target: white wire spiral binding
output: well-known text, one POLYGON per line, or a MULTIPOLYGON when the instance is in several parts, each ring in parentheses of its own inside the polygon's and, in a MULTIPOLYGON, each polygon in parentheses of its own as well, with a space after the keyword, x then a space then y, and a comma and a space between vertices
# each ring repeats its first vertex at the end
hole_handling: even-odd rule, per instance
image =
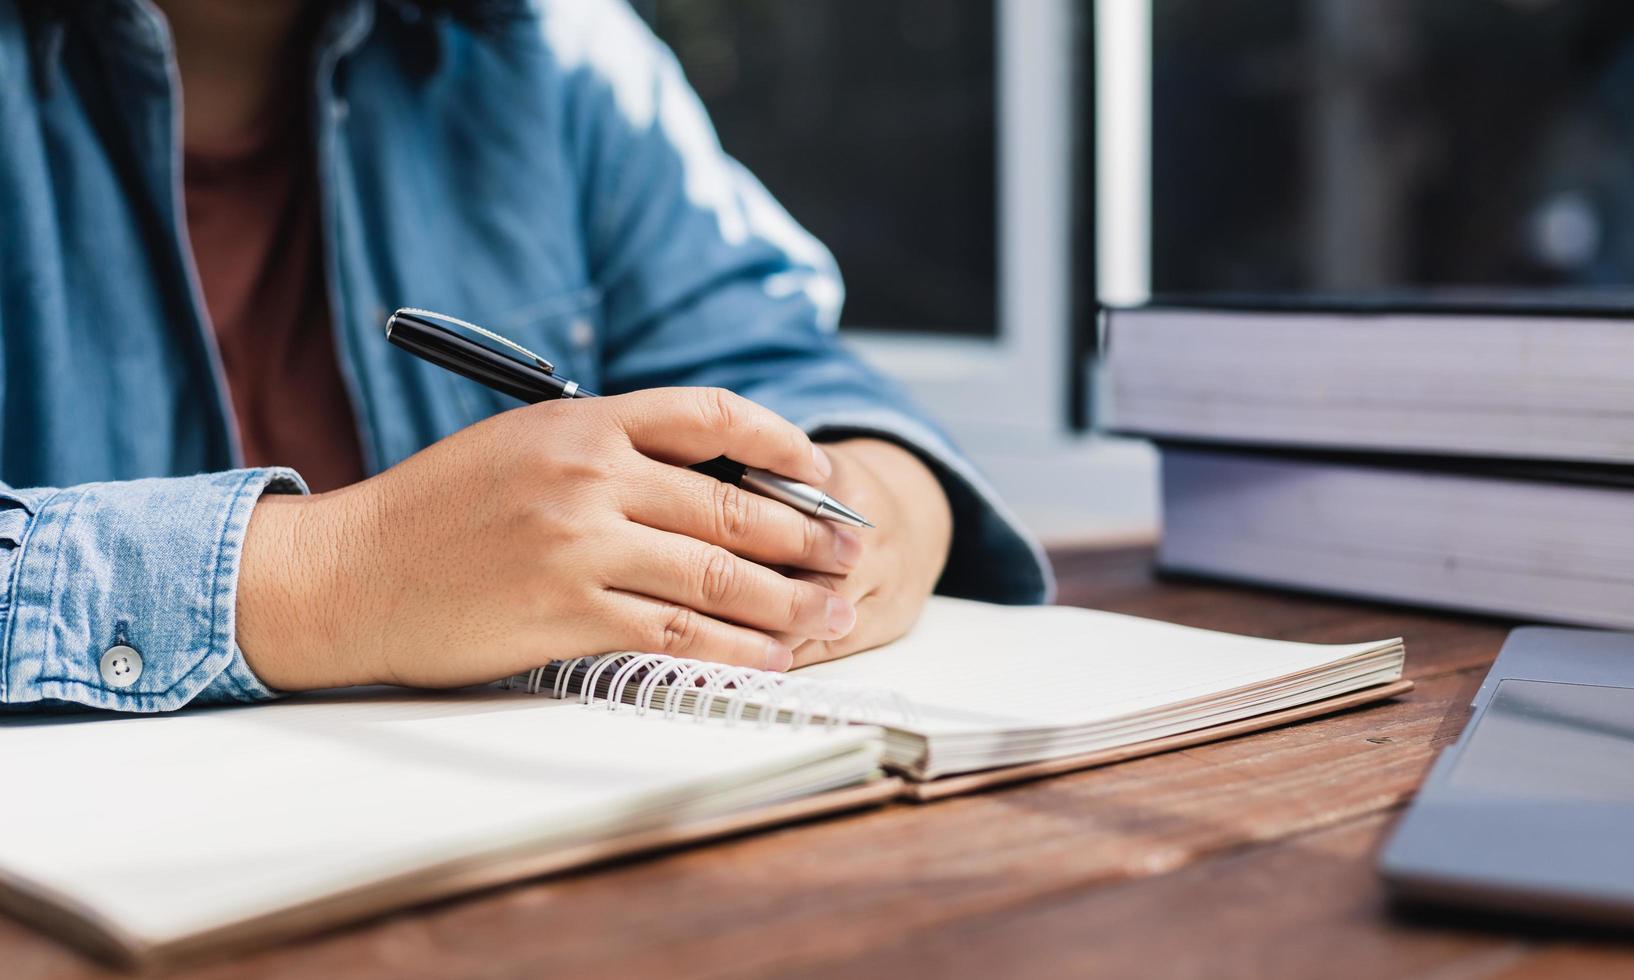
POLYGON ((614 653, 554 662, 499 682, 507 690, 520 685, 530 694, 543 694, 556 699, 577 698, 582 705, 616 711, 628 705, 640 716, 658 706, 666 720, 689 714, 698 722, 717 717, 733 726, 749 718, 763 728, 778 722, 802 728, 819 719, 829 728, 853 722, 883 724, 911 722, 916 715, 910 702, 896 693, 855 686, 811 681, 774 672, 648 653, 614 653))

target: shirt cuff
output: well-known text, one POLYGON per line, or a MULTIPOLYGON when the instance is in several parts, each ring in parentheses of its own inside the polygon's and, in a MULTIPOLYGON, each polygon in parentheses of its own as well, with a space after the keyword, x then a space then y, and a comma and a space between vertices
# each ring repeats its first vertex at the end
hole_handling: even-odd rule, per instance
POLYGON ((904 447, 920 458, 938 478, 950 504, 953 520, 953 538, 946 567, 935 591, 939 594, 1010 604, 1048 603, 1054 600, 1056 588, 1053 572, 1044 550, 976 468, 935 431, 907 415, 887 409, 818 413, 798 423, 814 439, 837 439, 861 436, 881 438, 904 447))
POLYGON ((168 712, 191 702, 252 701, 276 696, 250 670, 235 642, 236 594, 243 540, 253 506, 263 493, 306 493, 305 484, 292 469, 259 467, 190 477, 86 484, 55 490, 19 490, 0 495, 0 665, 0 705, 62 703, 129 712, 168 712))

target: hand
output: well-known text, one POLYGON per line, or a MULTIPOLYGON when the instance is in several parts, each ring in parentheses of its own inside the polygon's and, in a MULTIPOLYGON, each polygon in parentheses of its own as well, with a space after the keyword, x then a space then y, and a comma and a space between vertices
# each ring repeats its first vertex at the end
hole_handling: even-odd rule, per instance
POLYGON ((791 575, 827 587, 856 604, 857 626, 841 638, 783 636, 794 648, 794 666, 820 662, 869 649, 900 637, 912 627, 939 578, 948 556, 952 532, 951 510, 938 479, 915 455, 895 444, 876 439, 859 438, 827 445, 835 473, 823 489, 876 524, 876 528, 855 530, 862 546, 850 569, 839 574, 825 569, 793 571, 791 575))
POLYGON ((237 606, 237 640, 251 668, 272 688, 295 690, 369 683, 452 686, 488 681, 562 658, 626 649, 666 653, 781 671, 791 665, 791 644, 848 633, 857 617, 853 605, 826 586, 785 576, 773 566, 843 573, 856 560, 856 542, 790 508, 672 464, 688 464, 723 455, 806 482, 826 484, 833 464, 799 429, 763 408, 720 389, 665 389, 591 400, 545 403, 504 413, 460 431, 374 478, 328 495, 263 497, 254 509, 244 543, 237 606))

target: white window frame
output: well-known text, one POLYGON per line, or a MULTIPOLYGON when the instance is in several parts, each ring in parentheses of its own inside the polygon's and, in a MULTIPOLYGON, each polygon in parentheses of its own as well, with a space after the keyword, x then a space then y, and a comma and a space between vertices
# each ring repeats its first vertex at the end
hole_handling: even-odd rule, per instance
MULTIPOLYGON (((846 335, 865 358, 904 382, 986 472, 1028 523, 1047 540, 1145 540, 1156 531, 1156 458, 1145 444, 1102 436, 1071 435, 1066 428, 1067 369, 1072 311, 1072 151, 1074 143, 1074 0, 1001 0, 996 4, 998 159, 998 328, 996 339, 871 330, 846 335)), ((1147 191, 1150 0, 1096 0, 1097 181, 1097 249, 1102 296, 1122 302, 1139 301, 1147 287, 1149 204, 1147 191)))

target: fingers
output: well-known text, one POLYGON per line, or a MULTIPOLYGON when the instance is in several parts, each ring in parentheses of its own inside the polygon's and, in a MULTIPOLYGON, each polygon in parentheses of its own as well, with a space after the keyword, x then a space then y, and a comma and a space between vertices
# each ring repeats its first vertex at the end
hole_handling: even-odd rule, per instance
POLYGON ((632 526, 633 533, 624 540, 622 553, 607 556, 612 579, 608 586, 675 603, 733 623, 793 637, 839 638, 855 625, 856 611, 847 600, 816 584, 796 579, 736 556, 724 549, 680 534, 632 526))
POLYGON ((732 665, 779 671, 788 670, 792 662, 792 653, 785 644, 761 632, 723 622, 680 604, 618 590, 608 590, 603 593, 609 605, 609 615, 622 632, 621 645, 631 650, 713 661, 732 665))
POLYGON ((617 396, 619 421, 638 451, 660 461, 687 466, 723 455, 749 466, 771 470, 793 479, 814 483, 826 482, 833 469, 825 453, 813 444, 801 429, 769 410, 721 388, 673 388, 650 390, 617 396))
MULTIPOLYGON (((794 666, 805 666, 845 656, 863 647, 852 647, 853 642, 862 642, 869 631, 868 622, 872 617, 864 615, 867 610, 865 603, 867 596, 856 601, 858 612, 858 626, 845 636, 834 639, 814 638, 785 633, 773 633, 774 638, 792 648, 794 666)), ((840 594, 845 587, 845 577, 818 572, 790 571, 791 576, 840 594)))
POLYGON ((855 532, 835 524, 810 518, 783 504, 683 468, 652 462, 635 479, 623 482, 616 490, 624 500, 626 517, 637 523, 709 542, 761 564, 841 574, 856 566, 862 555, 863 541, 855 532))
MULTIPOLYGON (((896 638, 896 634, 891 634, 877 627, 860 629, 835 640, 812 639, 801 642, 797 640, 787 641, 779 637, 779 642, 793 642, 792 655, 792 667, 803 667, 838 659, 878 647, 896 638)), ((865 601, 859 604, 859 615, 862 620, 870 622, 877 620, 877 603, 865 601)))
POLYGON ((842 637, 834 639, 810 638, 774 633, 777 639, 792 646, 794 667, 801 667, 836 659, 874 648, 899 637, 911 626, 912 618, 901 615, 900 603, 892 603, 878 590, 868 590, 860 595, 855 595, 856 587, 843 577, 808 571, 792 571, 791 576, 843 594, 852 594, 858 616, 855 628, 842 637))
POLYGON ((729 550, 666 531, 633 527, 622 554, 608 555, 610 580, 605 585, 677 604, 748 627, 802 637, 838 638, 855 626, 856 612, 846 600, 808 581, 800 581, 736 556, 729 550))

